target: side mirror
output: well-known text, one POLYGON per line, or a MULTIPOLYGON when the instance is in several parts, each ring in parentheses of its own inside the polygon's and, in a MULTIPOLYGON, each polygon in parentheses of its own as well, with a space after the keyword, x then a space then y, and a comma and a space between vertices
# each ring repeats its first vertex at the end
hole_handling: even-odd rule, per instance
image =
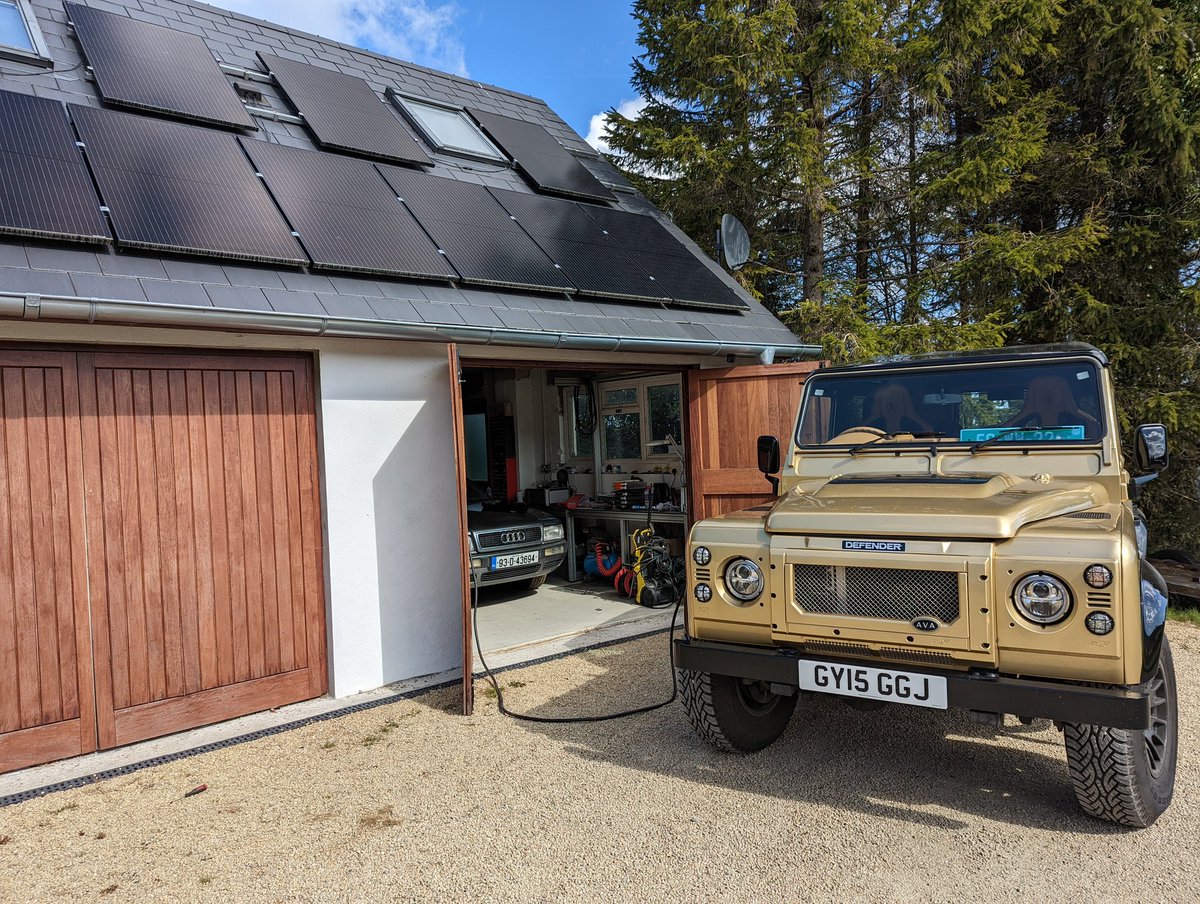
MULTIPOLYGON (((1169 463, 1169 453, 1166 427, 1161 424, 1143 424, 1137 428, 1135 439, 1135 453, 1138 470, 1155 472, 1165 469, 1169 463)), ((761 440, 760 441, 760 462, 762 457, 761 440)))
POLYGON ((780 445, 778 439, 770 434, 758 437, 757 446, 758 468, 765 475, 772 486, 774 491, 778 493, 779 478, 775 476, 780 469, 780 445))

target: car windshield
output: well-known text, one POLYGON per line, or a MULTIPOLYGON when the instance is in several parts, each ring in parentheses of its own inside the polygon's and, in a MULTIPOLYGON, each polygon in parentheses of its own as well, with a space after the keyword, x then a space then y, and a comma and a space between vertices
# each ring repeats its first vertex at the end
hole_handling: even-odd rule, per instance
POLYGON ((1091 362, 1066 361, 1035 364, 1024 362, 1000 365, 948 367, 815 375, 808 380, 798 430, 800 446, 861 446, 909 441, 977 444, 991 440, 989 447, 1012 443, 1094 441, 1105 435, 1098 371, 1091 362))

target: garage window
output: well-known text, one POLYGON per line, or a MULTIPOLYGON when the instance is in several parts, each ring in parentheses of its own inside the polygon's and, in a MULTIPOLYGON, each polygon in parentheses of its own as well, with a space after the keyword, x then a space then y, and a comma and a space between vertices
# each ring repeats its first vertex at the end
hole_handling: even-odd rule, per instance
POLYGON ((682 446, 682 393, 680 379, 674 375, 600 385, 603 458, 607 461, 652 461, 677 456, 669 441, 682 446))
POLYGON ((0 57, 22 61, 43 64, 51 63, 49 52, 37 24, 37 20, 27 0, 0 0, 0 57))

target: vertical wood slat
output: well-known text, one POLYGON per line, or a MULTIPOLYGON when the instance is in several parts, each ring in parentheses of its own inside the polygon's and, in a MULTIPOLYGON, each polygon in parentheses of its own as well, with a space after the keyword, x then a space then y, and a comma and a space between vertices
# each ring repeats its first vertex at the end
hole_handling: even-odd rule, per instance
MULTIPOLYGON (((0 601, 16 599, 16 587, 14 535, 11 522, 10 485, 7 450, 9 443, 9 422, 13 419, 8 409, 6 386, 9 376, 9 369, 0 367, 0 601)), ((0 733, 14 732, 21 727, 20 696, 15 690, 19 685, 17 638, 19 628, 15 602, 10 605, 0 605, 0 686, 7 690, 0 694, 0 733)))
POLYGON ((756 467, 758 435, 775 434, 785 447, 791 435, 805 377, 819 367, 815 361, 791 364, 740 367, 688 372, 689 419, 688 428, 690 461, 689 471, 691 519, 696 520, 745 508, 774 498, 765 480, 756 467))
POLYGON ((47 497, 50 484, 49 438, 47 424, 45 371, 28 369, 24 380, 27 455, 32 503, 35 496, 40 496, 42 504, 31 504, 30 537, 33 554, 34 603, 37 614, 36 631, 40 708, 37 724, 46 724, 61 720, 63 716, 61 696, 57 622, 58 608, 55 596, 55 571, 52 508, 47 497))
POLYGON ((96 745, 86 580, 83 571, 84 528, 78 406, 74 355, 52 352, 0 351, 0 772, 94 750, 96 745))
POLYGON ((32 538, 32 505, 28 453, 25 392, 24 387, 27 368, 4 368, 3 388, 7 425, 7 457, 9 480, 14 587, 13 603, 16 614, 17 683, 16 692, 19 701, 20 725, 25 728, 39 724, 41 708, 38 668, 36 593, 34 584, 32 538))
POLYGON ((169 403, 169 437, 173 462, 175 525, 177 556, 177 586, 176 593, 180 622, 183 693, 197 693, 202 687, 201 678, 199 628, 201 599, 196 574, 196 528, 193 510, 192 486, 196 481, 188 430, 187 395, 185 371, 173 369, 168 373, 167 388, 169 403))

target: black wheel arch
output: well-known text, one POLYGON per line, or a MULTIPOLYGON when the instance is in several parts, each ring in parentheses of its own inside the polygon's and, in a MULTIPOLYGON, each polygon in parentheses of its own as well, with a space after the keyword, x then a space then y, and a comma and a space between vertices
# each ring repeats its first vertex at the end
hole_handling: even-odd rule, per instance
POLYGON ((1157 669, 1162 649, 1169 596, 1167 584, 1160 573, 1150 563, 1143 559, 1140 564, 1141 575, 1142 657, 1141 682, 1147 682, 1157 669))

